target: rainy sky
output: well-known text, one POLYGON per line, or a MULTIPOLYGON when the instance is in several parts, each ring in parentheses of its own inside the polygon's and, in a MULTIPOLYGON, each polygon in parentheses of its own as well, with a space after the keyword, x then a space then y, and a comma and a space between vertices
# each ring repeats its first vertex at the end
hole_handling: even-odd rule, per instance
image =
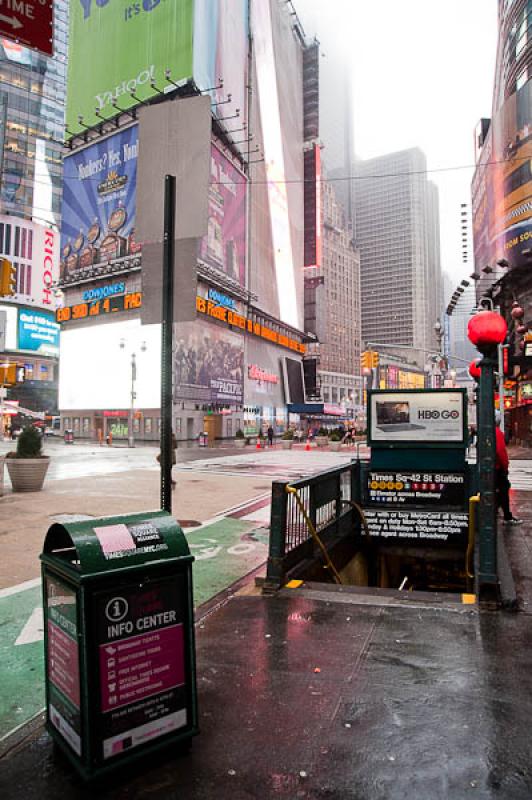
POLYGON ((369 158, 417 145, 426 153, 429 170, 468 167, 445 172, 433 172, 429 177, 437 183, 440 194, 442 267, 455 281, 473 271, 472 252, 468 266, 463 266, 461 251, 460 202, 469 202, 474 159, 474 129, 480 117, 490 117, 497 37, 497 0, 353 0, 293 0, 308 36, 318 35, 324 59, 331 58, 350 69, 353 89, 354 137, 357 158, 369 158))

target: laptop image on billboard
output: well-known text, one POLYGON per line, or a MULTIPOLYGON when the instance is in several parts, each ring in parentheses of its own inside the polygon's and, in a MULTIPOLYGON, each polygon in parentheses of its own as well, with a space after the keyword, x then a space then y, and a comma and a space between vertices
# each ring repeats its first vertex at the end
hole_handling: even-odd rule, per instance
POLYGON ((418 430, 425 429, 424 425, 415 424, 410 422, 410 410, 409 403, 403 401, 399 402, 381 401, 376 400, 376 426, 379 430, 389 432, 399 431, 418 430))

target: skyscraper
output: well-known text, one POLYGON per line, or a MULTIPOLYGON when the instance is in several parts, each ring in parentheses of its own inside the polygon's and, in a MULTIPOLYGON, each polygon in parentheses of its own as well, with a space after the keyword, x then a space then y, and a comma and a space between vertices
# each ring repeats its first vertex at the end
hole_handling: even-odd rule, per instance
POLYGON ((421 150, 414 148, 355 163, 355 190, 356 244, 360 251, 361 275, 362 337, 365 342, 381 342, 426 351, 435 348, 433 329, 441 307, 441 277, 440 264, 437 189, 426 179, 426 159, 421 150))
POLYGON ((59 260, 59 227, 62 187, 62 163, 67 50, 68 0, 54 0, 54 56, 48 57, 8 39, 0 38, 0 255, 6 257, 16 270, 16 292, 12 296, 0 298, 0 326, 5 321, 5 350, 1 357, 4 363, 18 364, 18 376, 25 375, 25 380, 8 389, 7 402, 0 409, 0 427, 8 428, 16 406, 8 403, 15 400, 28 411, 55 413, 57 408, 57 360, 59 344, 59 327, 55 321, 55 299, 52 287, 58 276, 59 260))

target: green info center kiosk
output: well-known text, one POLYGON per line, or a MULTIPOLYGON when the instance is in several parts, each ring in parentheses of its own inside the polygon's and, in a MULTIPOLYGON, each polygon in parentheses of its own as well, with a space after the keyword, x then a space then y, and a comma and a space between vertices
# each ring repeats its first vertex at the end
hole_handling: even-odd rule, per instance
POLYGON ((468 432, 467 415, 467 396, 465 388, 436 390, 377 390, 368 392, 368 443, 371 448, 370 462, 359 462, 359 501, 363 508, 367 524, 364 548, 368 564, 369 582, 380 587, 432 591, 471 592, 473 587, 473 541, 469 523, 470 498, 477 492, 476 469, 466 460, 468 432))

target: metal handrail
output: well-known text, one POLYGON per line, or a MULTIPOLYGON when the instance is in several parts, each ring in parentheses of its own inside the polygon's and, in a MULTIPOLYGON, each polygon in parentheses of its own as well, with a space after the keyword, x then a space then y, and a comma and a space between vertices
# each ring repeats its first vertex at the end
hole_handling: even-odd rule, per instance
POLYGON ((342 585, 342 580, 330 558, 326 548, 318 534, 307 512, 297 489, 294 486, 286 485, 286 492, 294 496, 307 525, 308 528, 313 538, 318 545, 321 551, 327 566, 334 576, 336 583, 342 585))

